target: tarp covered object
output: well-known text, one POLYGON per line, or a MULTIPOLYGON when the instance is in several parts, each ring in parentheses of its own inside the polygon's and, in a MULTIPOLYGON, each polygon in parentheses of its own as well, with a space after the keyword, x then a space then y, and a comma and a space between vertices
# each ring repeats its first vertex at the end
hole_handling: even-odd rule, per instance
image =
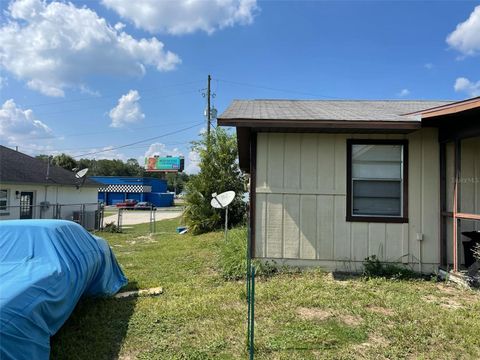
POLYGON ((105 240, 93 236, 76 223, 62 220, 14 220, 0 222, 0 359, 48 359, 50 351, 50 337, 57 332, 71 314, 81 296, 106 296, 115 294, 127 281, 112 252, 105 240))

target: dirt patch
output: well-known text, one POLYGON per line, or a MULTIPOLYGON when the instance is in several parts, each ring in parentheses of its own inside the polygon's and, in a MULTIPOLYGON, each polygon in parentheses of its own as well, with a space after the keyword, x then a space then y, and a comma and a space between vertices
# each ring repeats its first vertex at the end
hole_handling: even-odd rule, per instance
POLYGON ((307 320, 322 320, 320 321, 326 320, 332 317, 334 315, 331 311, 319 309, 320 308, 303 308, 303 307, 297 309, 297 313, 302 319, 307 320))
POLYGON ((392 316, 394 315, 394 311, 390 309, 383 307, 370 305, 366 307, 368 308, 367 309, 372 312, 386 316, 392 316))
POLYGON ((463 305, 456 301, 450 298, 446 297, 437 297, 433 295, 427 295, 422 298, 425 302, 435 304, 437 304, 442 307, 447 309, 451 309, 453 310, 463 308, 463 305))
POLYGON ((154 239, 152 235, 151 234, 147 236, 139 236, 135 238, 136 241, 144 243, 155 243, 158 241, 154 240, 154 239))
POLYGON ((336 314, 329 310, 325 310, 317 308, 302 308, 297 308, 297 313, 302 319, 307 320, 313 320, 322 321, 330 319, 337 319, 342 322, 346 325, 351 326, 356 326, 360 325, 363 321, 361 317, 353 315, 345 314, 336 314))
POLYGON ((382 336, 377 334, 371 334, 366 341, 362 343, 355 346, 354 349, 359 352, 360 355, 366 356, 370 348, 381 347, 386 347, 390 345, 390 341, 388 340, 382 336))
POLYGON ((345 324, 349 326, 356 326, 360 325, 363 321, 363 320, 361 317, 352 315, 339 315, 338 318, 345 324))

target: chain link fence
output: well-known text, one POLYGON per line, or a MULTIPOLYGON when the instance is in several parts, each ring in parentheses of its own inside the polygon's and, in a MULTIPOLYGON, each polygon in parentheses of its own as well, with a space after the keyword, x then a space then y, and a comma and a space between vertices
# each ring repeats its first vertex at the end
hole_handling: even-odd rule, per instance
POLYGON ((45 203, 38 205, 28 205, 3 206, 0 210, 0 220, 27 219, 61 219, 73 221, 81 225, 88 230, 99 230, 103 228, 103 218, 104 212, 103 207, 98 203, 66 204, 60 204, 45 203))

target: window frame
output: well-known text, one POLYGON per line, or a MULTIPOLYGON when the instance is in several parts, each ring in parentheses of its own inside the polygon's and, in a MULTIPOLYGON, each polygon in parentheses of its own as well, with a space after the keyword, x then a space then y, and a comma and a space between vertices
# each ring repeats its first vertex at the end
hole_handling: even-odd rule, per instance
POLYGON ((6 188, 0 188, 0 191, 5 191, 6 193, 6 197, 4 201, 6 201, 6 206, 0 205, 0 215, 9 215, 9 211, 10 195, 10 189, 6 188), (2 208, 5 207, 5 209, 2 208))
POLYGON ((346 206, 346 221, 351 222, 368 222, 391 223, 408 223, 408 144, 408 140, 400 139, 347 139, 347 183, 346 206), (353 145, 403 145, 403 159, 402 198, 402 212, 401 216, 386 216, 364 215, 353 215, 352 211, 353 199, 353 192, 352 169, 353 162, 352 155, 352 149, 353 145))

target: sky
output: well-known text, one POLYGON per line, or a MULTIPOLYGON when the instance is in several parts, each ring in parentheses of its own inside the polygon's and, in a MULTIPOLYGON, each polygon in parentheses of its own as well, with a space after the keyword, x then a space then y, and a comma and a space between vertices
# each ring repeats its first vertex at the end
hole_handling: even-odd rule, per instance
POLYGON ((134 158, 142 162, 145 156, 183 155, 186 159, 186 172, 198 172, 198 155, 191 150, 190 141, 197 140, 206 127, 205 117, 207 74, 212 76, 212 104, 221 114, 233 99, 422 99, 459 100, 480 95, 480 1, 349 1, 157 0, 46 1, 36 0, 1 1, 0 6, 0 143, 31 155, 66 153, 77 158, 122 159, 134 158))

